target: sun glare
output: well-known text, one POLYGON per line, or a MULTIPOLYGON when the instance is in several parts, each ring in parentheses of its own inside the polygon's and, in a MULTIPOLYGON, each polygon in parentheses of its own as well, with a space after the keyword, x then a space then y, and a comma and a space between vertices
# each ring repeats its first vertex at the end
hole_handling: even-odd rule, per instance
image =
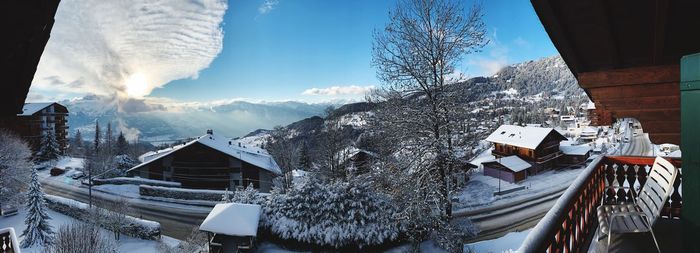
POLYGON ((124 84, 125 86, 125 90, 128 96, 133 97, 141 97, 147 95, 148 90, 147 87, 147 82, 146 78, 143 74, 139 73, 135 73, 127 78, 124 84))

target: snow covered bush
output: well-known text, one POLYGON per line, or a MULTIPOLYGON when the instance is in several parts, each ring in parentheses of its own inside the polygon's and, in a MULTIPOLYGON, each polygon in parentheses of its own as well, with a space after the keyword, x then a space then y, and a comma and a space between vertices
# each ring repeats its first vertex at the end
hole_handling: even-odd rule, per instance
POLYGON ((258 192, 251 183, 242 191, 233 191, 235 192, 226 191, 222 197, 222 202, 227 203, 255 204, 263 206, 265 204, 266 198, 258 192))
POLYGON ((139 161, 125 154, 121 154, 123 155, 116 155, 114 158, 115 165, 117 169, 118 172, 122 175, 126 175, 126 171, 130 169, 139 164, 139 161))
POLYGON ((117 252, 117 245, 115 241, 108 236, 103 235, 97 226, 87 223, 75 222, 75 223, 62 226, 56 235, 55 243, 51 246, 51 252, 56 253, 74 253, 95 252, 108 253, 117 252))
POLYGON ((220 201, 222 197, 226 192, 221 190, 209 190, 189 189, 173 188, 156 186, 140 185, 139 188, 139 194, 142 196, 158 197, 178 199, 189 200, 201 200, 220 201))
MULTIPOLYGON (((116 217, 112 212, 95 206, 92 211, 87 204, 74 200, 52 195, 44 195, 49 208, 53 210, 82 221, 99 225, 107 229, 113 229, 113 224, 104 221, 110 221, 109 217, 116 217)), ((129 216, 121 216, 119 222, 122 223, 120 230, 123 234, 138 238, 150 240, 156 240, 160 238, 160 223, 153 221, 145 220, 129 216)))
POLYGON ((298 188, 290 188, 286 194, 281 194, 274 191, 269 197, 269 201, 263 207, 263 217, 261 224, 273 234, 283 239, 289 239, 325 247, 341 248, 346 247, 356 247, 361 248, 386 243, 397 239, 403 230, 402 223, 395 220, 391 217, 397 210, 387 197, 374 191, 366 182, 357 181, 352 183, 344 182, 337 182, 323 183, 315 180, 309 182, 298 188))

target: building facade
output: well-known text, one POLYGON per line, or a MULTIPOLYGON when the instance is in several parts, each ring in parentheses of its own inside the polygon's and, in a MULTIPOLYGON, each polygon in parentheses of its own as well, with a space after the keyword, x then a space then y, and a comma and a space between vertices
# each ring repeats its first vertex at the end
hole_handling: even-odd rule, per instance
POLYGON ((142 163, 129 170, 127 175, 157 180, 180 182, 184 188, 212 189, 237 189, 250 185, 262 192, 269 192, 272 187, 272 180, 279 175, 281 175, 281 171, 274 159, 262 149, 250 147, 221 136, 215 135, 210 131, 205 135, 187 143, 154 152, 150 152, 141 156, 142 163))
POLYGON ((41 144, 42 138, 48 131, 52 131, 63 153, 68 147, 68 111, 66 107, 57 103, 51 102, 47 103, 25 103, 21 114, 17 114, 17 120, 13 122, 12 130, 23 138, 35 152, 41 144))
POLYGON ((512 125, 502 125, 486 139, 494 145, 492 153, 496 158, 506 157, 515 155, 531 164, 533 166, 527 169, 529 174, 535 174, 541 171, 553 168, 557 165, 558 159, 563 155, 559 148, 560 142, 568 139, 552 128, 530 127, 524 127, 512 125))

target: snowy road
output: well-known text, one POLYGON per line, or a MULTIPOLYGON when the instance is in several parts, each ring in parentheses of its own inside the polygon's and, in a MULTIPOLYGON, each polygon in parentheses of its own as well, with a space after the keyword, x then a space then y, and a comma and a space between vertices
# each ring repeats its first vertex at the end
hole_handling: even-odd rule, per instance
POLYGON ((642 129, 635 129, 629 127, 629 122, 632 122, 634 124, 639 124, 638 121, 631 119, 626 120, 622 123, 625 124, 625 132, 622 137, 630 139, 628 143, 622 142, 619 150, 617 155, 624 156, 654 156, 655 154, 653 145, 649 139, 648 134, 644 133, 642 129))
MULTIPOLYGON (((162 234, 179 239, 185 239, 190 233, 193 227, 199 225, 212 208, 145 200, 134 198, 128 198, 131 204, 131 210, 129 215, 149 220, 160 222, 161 226, 162 234)), ((72 199, 86 203, 89 202, 88 188, 78 187, 66 185, 59 181, 49 180, 42 180, 44 191, 48 194, 55 195, 72 199)), ((93 203, 102 207, 106 207, 99 201, 113 201, 124 197, 107 193, 98 192, 93 190, 93 203)))

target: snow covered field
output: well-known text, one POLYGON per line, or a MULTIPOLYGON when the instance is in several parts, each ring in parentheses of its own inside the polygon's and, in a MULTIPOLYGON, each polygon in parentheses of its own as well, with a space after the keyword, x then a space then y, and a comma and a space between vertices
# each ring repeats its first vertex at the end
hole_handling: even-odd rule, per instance
MULTIPOLYGON (((122 235, 120 240, 118 242, 118 252, 141 253, 149 253, 158 252, 157 248, 159 243, 159 241, 145 240, 122 235)), ((6 217, 0 217, 0 228, 10 227, 14 227, 19 239, 20 243, 23 238, 20 236, 26 227, 24 221, 26 214, 26 210, 22 207, 17 215, 6 217)), ((48 213, 51 218, 49 221, 55 232, 63 225, 79 221, 71 217, 61 214, 49 209, 48 213)), ((166 236, 162 236, 161 241, 162 242, 171 247, 177 246, 180 242, 179 240, 166 236)), ((45 252, 41 247, 33 247, 32 248, 22 249, 22 252, 32 253, 37 252, 45 252)), ((112 232, 102 229, 100 230, 107 236, 112 236, 112 232)))

